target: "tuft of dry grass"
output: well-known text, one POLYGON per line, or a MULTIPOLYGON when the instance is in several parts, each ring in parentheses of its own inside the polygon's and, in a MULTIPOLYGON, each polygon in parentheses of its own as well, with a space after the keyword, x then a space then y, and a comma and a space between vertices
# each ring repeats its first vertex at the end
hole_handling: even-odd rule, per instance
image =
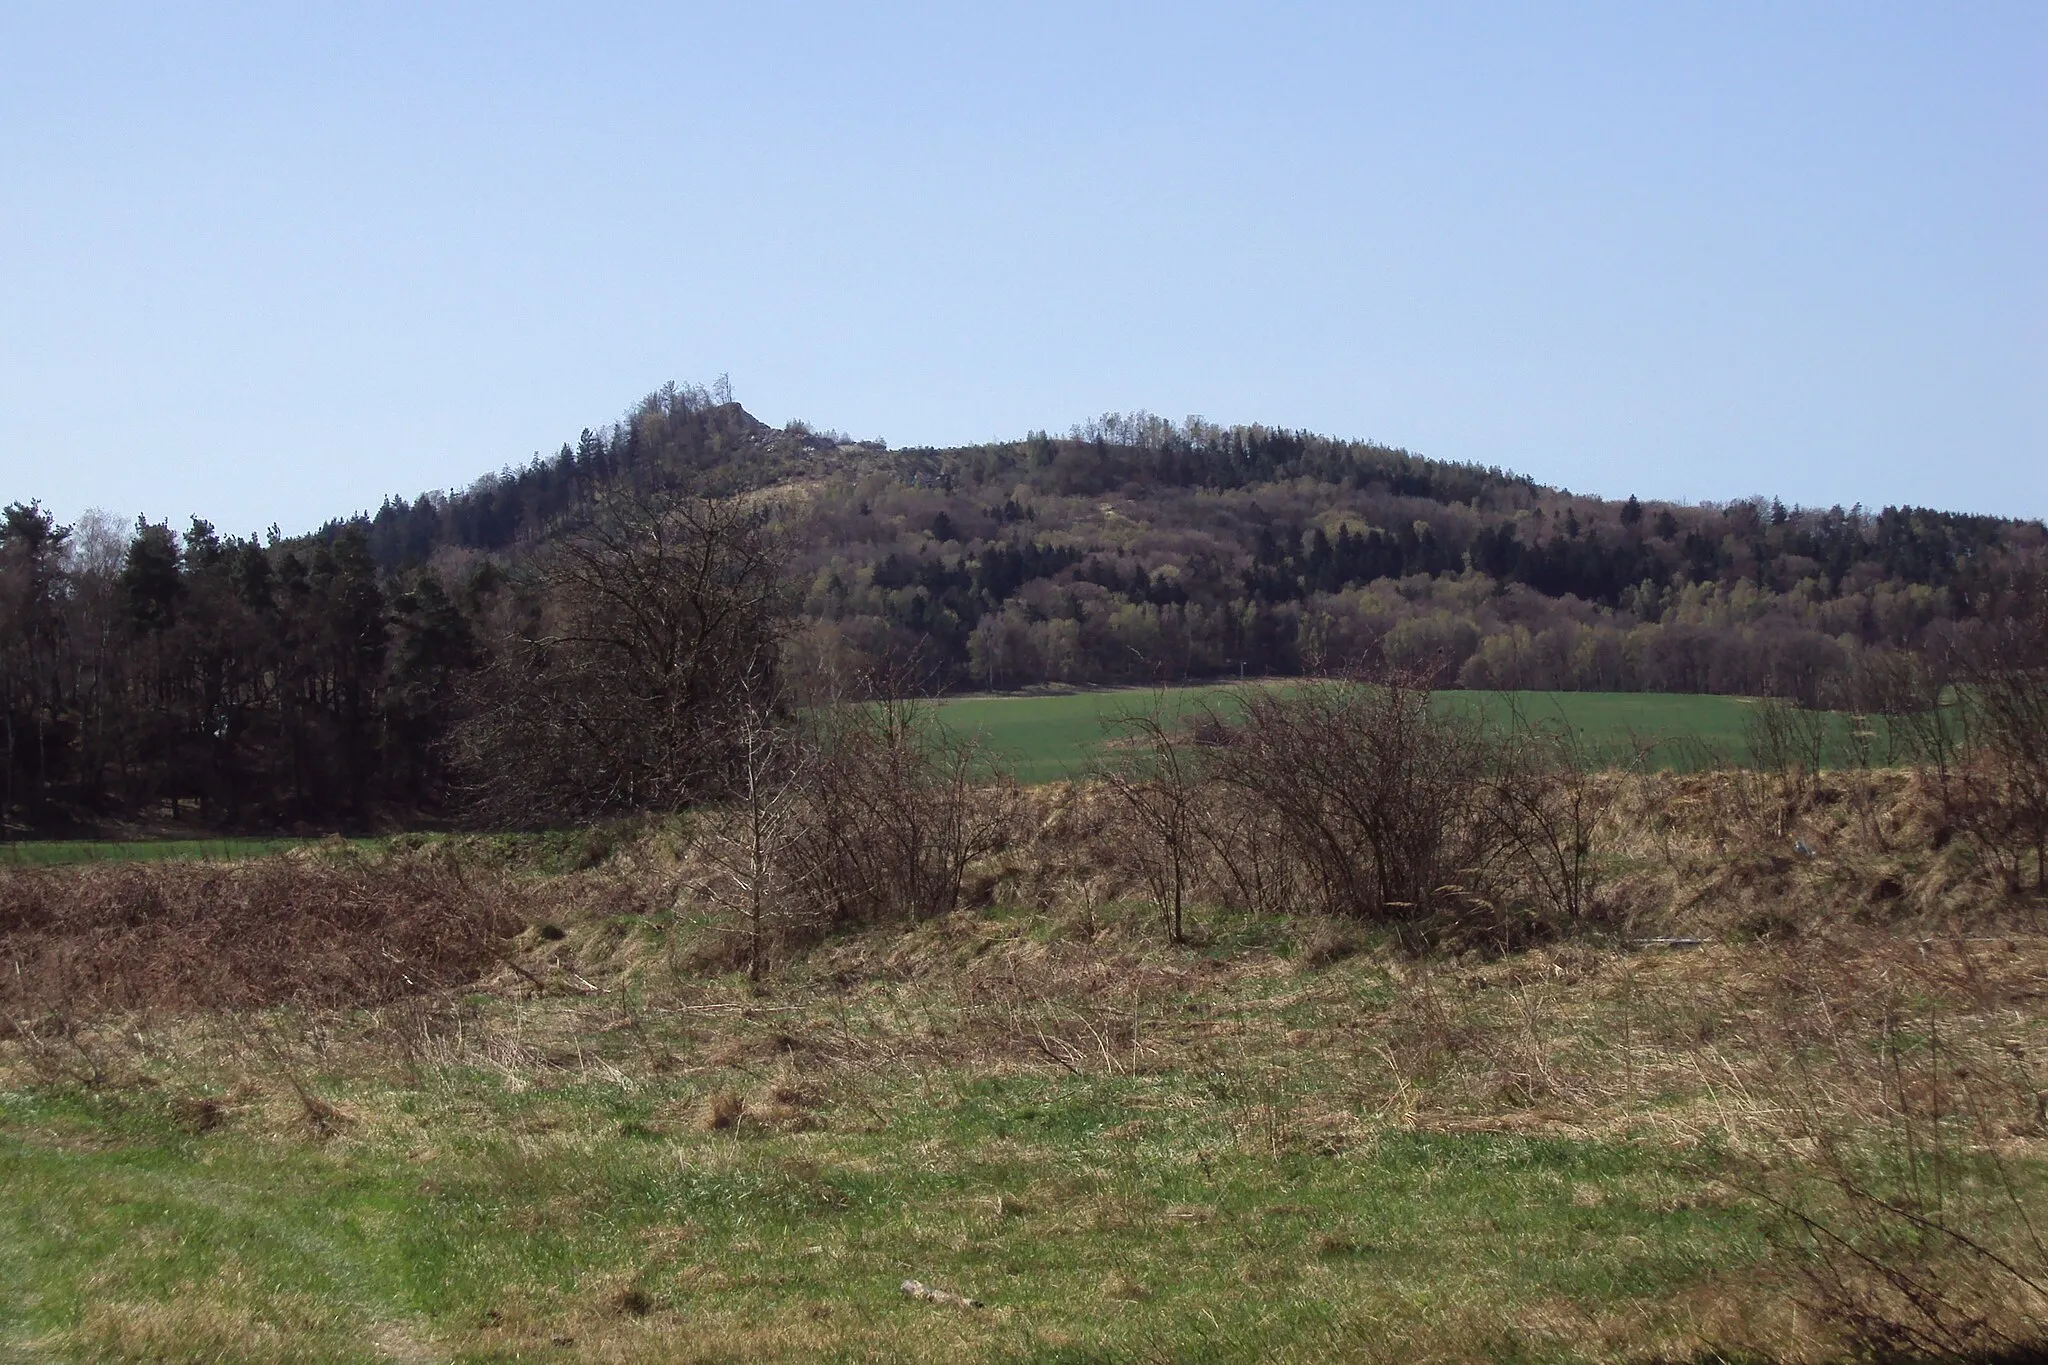
POLYGON ((728 1131, 736 1129, 747 1115, 747 1108, 743 1098, 728 1091, 717 1091, 705 1097, 698 1125, 706 1132, 728 1131))

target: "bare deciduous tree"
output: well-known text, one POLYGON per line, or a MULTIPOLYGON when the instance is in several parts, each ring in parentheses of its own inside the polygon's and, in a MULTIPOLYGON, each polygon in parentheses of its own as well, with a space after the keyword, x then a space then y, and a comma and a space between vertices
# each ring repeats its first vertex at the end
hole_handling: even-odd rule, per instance
POLYGON ((730 801, 712 814, 703 847, 714 873, 700 881, 698 891, 730 913, 743 940, 748 976, 758 983, 766 963, 769 944, 777 929, 788 926, 808 873, 797 851, 803 836, 803 788, 817 757, 803 730, 792 722, 767 671, 755 665, 737 679, 730 715, 733 764, 726 781, 730 801))
POLYGON ((1131 819, 1139 838, 1135 852, 1154 899, 1165 916, 1171 942, 1184 942, 1184 906, 1197 866, 1207 784, 1202 750, 1186 740, 1156 706, 1150 712, 1122 715, 1106 723, 1126 736, 1125 746, 1113 749, 1101 775, 1131 819))
POLYGON ((474 678, 456 745, 472 783, 476 815, 499 826, 528 827, 634 811, 669 811, 725 790, 741 761, 737 721, 757 688, 739 685, 742 677, 771 677, 789 608, 779 542, 766 511, 741 499, 701 497, 674 491, 613 491, 546 551, 530 580, 532 615, 500 641, 493 662, 474 678))

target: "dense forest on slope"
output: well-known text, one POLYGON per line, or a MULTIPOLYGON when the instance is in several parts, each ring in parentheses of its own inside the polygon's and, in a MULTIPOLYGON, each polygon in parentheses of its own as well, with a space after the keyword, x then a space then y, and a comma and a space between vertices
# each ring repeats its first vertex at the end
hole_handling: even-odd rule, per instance
POLYGON ((1307 672, 1382 662, 1427 671, 1448 686, 1769 694, 1851 704, 1860 669, 1892 652, 1941 652, 2045 554, 2042 524, 1910 508, 1814 510, 1758 500, 1699 506, 1586 498, 1492 468, 1433 461, 1396 448, 1280 429, 1113 415, 1063 435, 948 449, 901 449, 757 421, 724 395, 669 385, 619 422, 459 492, 398 499, 300 538, 224 536, 206 522, 60 525, 31 500, 10 505, 0 526, 0 687, 4 687, 4 815, 12 827, 191 817, 215 826, 362 825, 448 811, 455 799, 448 735, 465 703, 464 683, 535 618, 531 568, 560 529, 613 491, 675 485, 756 502, 778 523, 794 584, 784 662, 798 681, 888 672, 934 690, 1170 681, 1307 672))
POLYGON ((1436 668, 1445 686, 1783 694, 1814 702, 1864 648, 1921 649, 1973 615, 1973 601, 2045 544, 2041 524, 1912 508, 1810 510, 1751 500, 1714 507, 1604 500, 1546 488, 1502 470, 1428 460, 1398 449, 1277 429, 1111 416, 1067 435, 969 447, 897 450, 757 423, 735 405, 702 405, 665 390, 616 427, 454 496, 388 502, 374 515, 327 529, 359 528, 386 573, 429 567, 450 582, 544 537, 556 517, 608 483, 679 469, 724 488, 779 488, 797 530, 804 595, 797 661, 855 671, 904 657, 945 689, 1171 681, 1234 674, 1294 674, 1374 659, 1436 668))

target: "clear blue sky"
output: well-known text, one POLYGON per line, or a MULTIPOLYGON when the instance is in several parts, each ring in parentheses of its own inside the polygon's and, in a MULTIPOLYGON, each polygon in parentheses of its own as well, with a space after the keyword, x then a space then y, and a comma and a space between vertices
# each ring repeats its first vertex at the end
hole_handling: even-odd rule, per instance
POLYGON ((2048 4, 1193 5, 41 5, 0 0, 0 500, 37 496, 66 517, 86 507, 290 530, 549 451, 669 378, 708 383, 723 371, 751 411, 913 445, 1011 437, 1123 408, 1303 427, 1509 467, 1580 490, 1699 500, 1771 492, 1806 504, 1907 502, 2039 516, 2048 505, 2048 4))

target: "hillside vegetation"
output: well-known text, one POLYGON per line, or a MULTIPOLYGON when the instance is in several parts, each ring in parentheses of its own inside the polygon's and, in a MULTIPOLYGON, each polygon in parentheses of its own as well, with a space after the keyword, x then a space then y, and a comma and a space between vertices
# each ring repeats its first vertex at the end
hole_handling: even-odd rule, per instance
MULTIPOLYGON (((60 526, 32 500, 9 505, 0 528, 0 821, 52 833, 123 826, 333 830, 504 818, 506 793, 486 791, 505 757, 530 752, 545 697, 572 730, 592 679, 639 675, 642 692, 714 713, 714 697, 666 643, 578 635, 566 597, 606 590, 567 562, 638 501, 685 492, 716 509, 720 554, 750 536, 768 575, 749 583, 781 682, 794 695, 844 694, 853 679, 924 693, 1066 684, 1140 685, 1390 667, 1447 687, 1768 695, 1864 713, 1928 707, 2041 564, 2040 524, 1908 508, 1789 508, 1759 500, 1704 507, 1577 496, 1495 469, 1433 461, 1393 447, 1264 427, 1112 416, 1067 434, 953 449, 903 450, 755 420, 725 395, 671 385, 550 457, 449 494, 423 494, 299 537, 237 537, 207 523, 60 526)), ((598 807, 671 807, 703 784, 686 770, 655 791, 642 765, 598 807)), ((597 752, 644 720, 591 716, 583 747, 597 752)), ((660 742, 680 770, 718 765, 672 728, 660 742)))
POLYGON ((1440 683, 1485 687, 1795 695, 1809 702, 1846 677, 1858 648, 1918 648, 1978 610, 1972 600, 2045 542, 2040 524, 1914 508, 1790 508, 1765 500, 1698 506, 1577 496, 1498 469, 1430 460, 1393 447, 1284 429, 1112 415, 1058 438, 1037 432, 1018 442, 896 452, 795 426, 778 432, 698 391, 668 389, 647 399, 624 422, 457 495, 388 502, 355 525, 386 569, 529 544, 604 486, 683 468, 709 487, 788 489, 799 523, 808 649, 857 672, 911 654, 943 685, 1012 688, 1048 681, 1150 683, 1239 673, 1294 674, 1379 658, 1401 667, 1436 667, 1440 683))

